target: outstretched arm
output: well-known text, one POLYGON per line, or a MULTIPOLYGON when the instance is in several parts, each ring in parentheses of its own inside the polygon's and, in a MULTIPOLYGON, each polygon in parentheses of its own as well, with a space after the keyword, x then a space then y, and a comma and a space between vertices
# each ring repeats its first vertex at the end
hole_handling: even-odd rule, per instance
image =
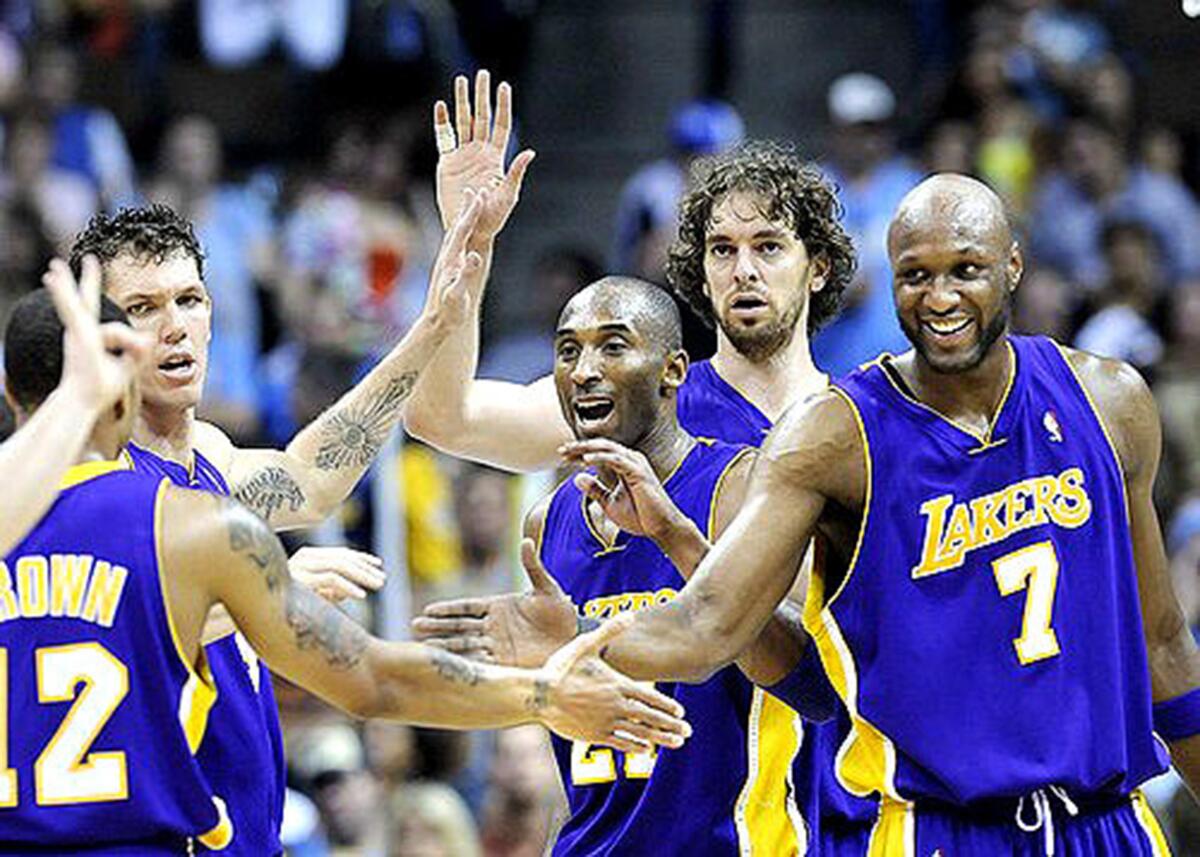
POLYGON ((98 417, 124 394, 130 379, 136 375, 137 363, 149 354, 148 340, 122 324, 99 325, 100 270, 94 258, 86 257, 78 290, 68 266, 62 260, 53 260, 42 280, 53 299, 65 330, 63 375, 58 387, 0 448, 0 477, 5 489, 6 509, 0 520, 0 557, 12 550, 38 521, 57 497, 60 479, 80 453, 98 417), (110 353, 110 349, 120 349, 120 356, 110 353))
POLYGON ((1152 491, 1161 453, 1161 425, 1152 394, 1135 369, 1117 361, 1104 360, 1079 352, 1069 352, 1069 357, 1096 404, 1119 454, 1126 484, 1133 549, 1154 701, 1156 705, 1192 696, 1194 732, 1168 739, 1173 763, 1195 796, 1200 797, 1200 654, 1172 586, 1160 528, 1152 500, 1152 491))
POLYGON ((161 503, 161 539, 170 613, 190 656, 197 652, 200 626, 211 603, 223 602, 247 638, 271 668, 342 709, 359 717, 383 717, 452 728, 491 728, 536 721, 567 735, 641 750, 646 741, 677 747, 686 732, 677 703, 618 675, 600 662, 595 654, 610 635, 581 639, 554 656, 545 668, 535 672, 476 663, 419 644, 386 642, 373 637, 335 608, 291 580, 282 546, 263 520, 233 501, 217 495, 166 488, 161 503))
POLYGON ((488 191, 487 203, 470 245, 483 261, 466 279, 470 319, 451 333, 418 382, 405 414, 405 426, 412 434, 453 455, 520 472, 554 466, 557 446, 571 437, 562 418, 552 381, 548 377, 529 385, 477 379, 481 307, 496 238, 514 209, 533 151, 526 150, 517 155, 506 173, 503 165, 512 127, 511 88, 504 82, 498 87, 495 123, 491 121, 491 83, 487 70, 477 73, 474 111, 466 77, 455 79, 455 125, 451 125, 448 107, 439 100, 434 111, 434 130, 439 152, 436 180, 438 202, 444 224, 459 210, 466 191, 488 191))
MULTIPOLYGON (((827 502, 837 502, 843 509, 860 510, 865 489, 865 467, 861 443, 848 406, 834 393, 826 393, 789 412, 766 440, 748 488, 745 503, 675 600, 639 614, 631 629, 611 643, 604 657, 630 676, 643 679, 699 681, 739 656, 759 636, 776 609, 792 587, 809 542, 827 502)), ((533 561, 527 541, 523 546, 523 560, 533 561)))
POLYGON ((482 264, 479 256, 468 251, 468 242, 483 206, 477 197, 462 212, 444 239, 432 275, 426 305, 412 328, 382 361, 358 384, 297 435, 284 450, 236 449, 224 434, 209 424, 198 424, 194 444, 227 476, 233 495, 265 519, 276 530, 314 525, 332 513, 351 491, 399 421, 419 375, 451 330, 466 321, 465 279, 482 264))

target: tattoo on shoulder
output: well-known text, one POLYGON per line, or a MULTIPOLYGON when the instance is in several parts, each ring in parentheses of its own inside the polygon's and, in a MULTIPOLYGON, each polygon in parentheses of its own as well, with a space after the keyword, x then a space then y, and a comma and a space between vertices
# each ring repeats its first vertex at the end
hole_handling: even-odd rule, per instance
POLYGON ((439 675, 454 683, 459 683, 471 686, 478 684, 481 679, 480 670, 478 665, 456 655, 440 650, 433 650, 430 655, 431 664, 439 675))
POLYGON ((236 553, 245 555, 262 574, 270 592, 275 592, 287 577, 287 558, 278 540, 262 521, 245 509, 238 506, 226 498, 220 498, 225 507, 225 520, 231 549, 236 553))
POLYGON ((318 649, 323 653, 329 666, 338 669, 350 669, 359 664, 369 642, 369 636, 365 630, 334 607, 324 603, 314 594, 293 584, 288 593, 285 612, 286 620, 293 632, 298 647, 303 650, 318 649))
POLYGON ((305 505, 306 499, 302 490, 294 478, 283 467, 271 466, 257 471, 237 487, 232 496, 253 510, 269 522, 274 514, 286 506, 290 512, 296 512, 305 505))
POLYGON ((418 376, 418 371, 410 371, 390 380, 384 388, 365 402, 335 410, 325 416, 321 434, 321 443, 315 461, 317 467, 323 470, 335 470, 347 467, 363 468, 370 464, 395 424, 403 404, 412 392, 418 376))

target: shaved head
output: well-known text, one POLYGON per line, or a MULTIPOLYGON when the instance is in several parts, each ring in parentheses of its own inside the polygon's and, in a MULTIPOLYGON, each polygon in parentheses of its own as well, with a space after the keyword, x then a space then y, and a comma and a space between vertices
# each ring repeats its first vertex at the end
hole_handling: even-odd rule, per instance
POLYGON ((888 240, 889 254, 895 258, 897 244, 913 232, 924 232, 933 227, 948 228, 955 233, 977 240, 997 242, 997 246, 1008 248, 1013 242, 1012 230, 1002 200, 987 184, 968 176, 954 173, 941 173, 926 179, 910 191, 901 201, 889 227, 888 240))
POLYGON ((632 277, 620 276, 607 276, 586 287, 573 296, 560 313, 558 328, 571 326, 571 318, 590 309, 604 307, 611 315, 627 317, 647 341, 659 347, 665 353, 682 349, 682 330, 679 310, 668 292, 655 284, 632 277))

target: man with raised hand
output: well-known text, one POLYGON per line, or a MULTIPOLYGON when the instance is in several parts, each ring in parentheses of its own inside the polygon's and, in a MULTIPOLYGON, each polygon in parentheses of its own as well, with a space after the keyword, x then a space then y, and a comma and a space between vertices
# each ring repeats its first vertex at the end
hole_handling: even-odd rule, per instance
POLYGON ((139 362, 149 358, 149 340, 122 325, 98 324, 100 288, 99 267, 95 259, 85 259, 81 289, 53 273, 67 266, 60 260, 54 260, 43 279, 64 328, 64 369, 61 383, 31 418, 0 447, 0 476, 5 486, 7 501, 6 513, 0 517, 0 554, 6 553, 23 537, 49 507, 58 492, 59 479, 79 453, 96 420, 121 396, 131 377, 139 370, 139 362))

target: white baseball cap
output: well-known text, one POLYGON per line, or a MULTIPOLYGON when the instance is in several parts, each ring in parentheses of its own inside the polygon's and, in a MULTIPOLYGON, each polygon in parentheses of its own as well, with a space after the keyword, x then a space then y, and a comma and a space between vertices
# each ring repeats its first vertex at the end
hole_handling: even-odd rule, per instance
POLYGON ((838 77, 828 89, 827 103, 830 116, 836 124, 847 125, 870 122, 886 122, 893 116, 895 109, 895 98, 890 86, 877 76, 862 72, 853 72, 838 77))

